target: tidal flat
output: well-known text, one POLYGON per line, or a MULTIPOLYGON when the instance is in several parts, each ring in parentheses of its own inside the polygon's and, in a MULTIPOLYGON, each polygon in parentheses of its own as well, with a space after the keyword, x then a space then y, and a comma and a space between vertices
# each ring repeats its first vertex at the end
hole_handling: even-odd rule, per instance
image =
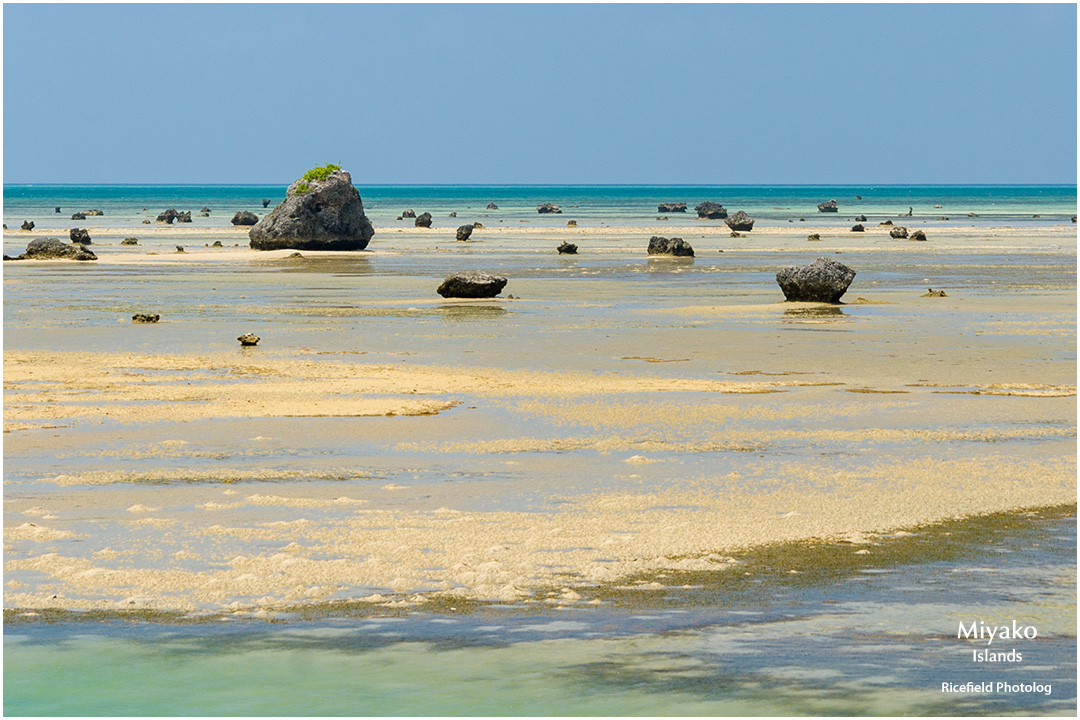
MULTIPOLYGON (((949 534, 989 523, 1012 527, 1034 512, 1053 526, 1038 542, 1072 543, 1073 562, 1046 561, 1058 614, 1045 624, 1075 665, 1075 521, 1076 481, 1076 226, 940 226, 925 244, 891 239, 883 227, 860 234, 818 222, 815 227, 765 227, 739 239, 715 227, 478 228, 468 242, 455 243, 452 231, 379 226, 369 251, 347 253, 254 252, 234 228, 148 228, 137 247, 119 245, 131 228, 96 228, 93 263, 23 261, 4 265, 4 587, 7 634, 51 618, 81 637, 80 622, 208 626, 223 619, 309 628, 356 618, 403 618, 421 625, 494 614, 583 624, 559 642, 578 643, 581 628, 621 643, 633 613, 697 613, 701 627, 725 623, 707 609, 777 607, 768 597, 849 587, 853 578, 947 576, 988 557, 1019 558, 1022 533, 961 542, 949 534), (818 257, 838 259, 858 272, 841 305, 784 302, 774 273, 818 257), (444 275, 465 268, 508 276, 501 298, 445 301, 433 292, 444 275), (651 258, 644 253, 650 234, 679 235, 695 246, 695 258, 651 258), (761 556, 778 551, 783 571, 760 572, 761 556), (160 313, 157 324, 131 324, 133 313, 160 313), (262 338, 257 347, 240 347, 236 337, 249 331, 262 338), (555 254, 563 239, 580 245, 576 257, 555 254), (935 539, 931 545, 901 542, 907 534, 935 539)), ((945 714, 997 707, 942 703, 940 692, 908 706, 945 714)), ((859 623, 885 623, 889 578, 859 623)), ((977 572, 949 602, 952 614, 979 597, 977 572)), ((660 673, 690 684, 713 671, 676 664, 660 673)), ((748 706, 688 703, 671 712, 748 712, 748 706)), ((587 666, 598 684, 629 677, 597 660, 587 666)), ((883 712, 895 706, 829 704, 811 712, 883 712)), ((686 625, 644 622, 656 644, 686 625)), ((942 587, 904 594, 912 613, 942 587)), ((1010 706, 1011 711, 1062 712, 1058 693, 1049 705, 1010 706)), ((1042 554, 1027 557, 1023 578, 1038 578, 1042 554)), ((1039 600, 1012 598, 1009 612, 1034 611, 1039 600)), ((13 637, 6 653, 20 655, 35 645, 13 637)), ((33 234, 7 232, 6 252, 33 234)))

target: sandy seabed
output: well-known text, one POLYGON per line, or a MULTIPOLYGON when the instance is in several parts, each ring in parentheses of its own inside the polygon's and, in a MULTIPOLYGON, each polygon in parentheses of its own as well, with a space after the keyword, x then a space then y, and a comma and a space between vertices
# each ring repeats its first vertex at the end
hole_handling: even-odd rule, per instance
POLYGON ((439 597, 572 605, 597 584, 655 589, 667 571, 730 570, 740 548, 820 537, 850 541, 854 552, 873 552, 874 535, 963 516, 1076 502, 1075 228, 956 228, 937 229, 926 244, 892 240, 878 227, 860 236, 838 227, 771 228, 744 238, 686 227, 699 256, 692 260, 649 259, 642 248, 660 228, 483 229, 465 244, 436 233, 382 229, 364 253, 266 253, 207 246, 215 239, 243 243, 240 231, 146 228, 141 246, 118 246, 130 230, 96 231, 97 263, 6 263, 4 282, 5 607, 255 612, 343 600, 366 600, 377 606, 418 605, 439 597), (834 257, 859 271, 842 307, 784 302, 772 274, 820 255, 834 257), (510 276, 504 297, 489 301, 445 301, 433 293, 443 273, 476 266, 510 276), (556 256, 553 245, 574 236, 582 251, 574 258, 556 256), (235 337, 250 330, 263 338, 258 348, 240 348, 235 337), (132 325, 133 312, 161 313, 157 325, 132 325), (946 291, 946 297, 924 297, 928 287, 946 291), (182 235, 186 252, 170 252, 182 235))

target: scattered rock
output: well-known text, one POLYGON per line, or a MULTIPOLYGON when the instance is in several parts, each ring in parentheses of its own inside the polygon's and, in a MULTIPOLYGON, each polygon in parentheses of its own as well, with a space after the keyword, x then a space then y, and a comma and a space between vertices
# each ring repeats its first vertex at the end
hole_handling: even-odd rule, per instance
POLYGON ((486 207, 486 209, 491 210, 497 210, 499 209, 497 205, 493 202, 489 202, 486 207))
POLYGON ((649 241, 648 252, 649 255, 668 255, 682 257, 694 257, 694 251, 691 245, 681 238, 677 237, 669 238, 671 239, 658 236, 652 236, 649 241))
POLYGON ((743 234, 735 231, 730 232, 730 237, 735 238, 742 238, 747 237, 743 234))
POLYGON ((683 202, 671 202, 669 203, 660 203, 658 206, 658 212, 687 212, 687 205, 683 202))
POLYGON ((571 220, 567 221, 567 227, 577 227, 578 224, 576 220, 571 220))
POLYGON ((820 213, 821 212, 838 212, 838 205, 837 200, 833 199, 822 203, 817 206, 820 213))
POLYGON ((808 235, 808 241, 820 241, 821 239, 820 235, 816 233, 815 233, 808 235))
POLYGON ((261 339, 261 338, 251 333, 248 333, 238 336, 237 340, 240 342, 241 346, 255 346, 261 339))
POLYGON ((855 197, 856 197, 856 200, 862 200, 862 196, 857 194, 855 197))
POLYGON ((738 231, 752 231, 755 220, 741 210, 725 220, 726 225, 733 230, 738 231))
POLYGON ((853 226, 852 225, 851 231, 854 232, 864 232, 865 230, 864 226, 861 224, 857 224, 853 226))
POLYGON ((223 245, 221 241, 216 241, 210 246, 213 247, 223 247, 223 245))
POLYGON ((200 209, 200 213, 204 213, 209 214, 211 211, 209 207, 204 206, 200 209))
POLYGON ((926 241, 927 239, 924 231, 920 230, 916 230, 907 238, 911 241, 926 241))
POLYGON ((824 258, 819 258, 807 266, 786 268, 776 273, 776 279, 784 294, 787 301, 837 303, 848 288, 856 274, 854 270, 838 262, 824 258))
POLYGON ((182 213, 177 213, 176 218, 178 222, 187 223, 192 223, 191 212, 187 211, 182 213))
POLYGON ((55 213, 59 213, 61 212, 61 208, 58 206, 56 206, 55 209, 55 213))
POLYGON ((569 242, 563 241, 557 248, 559 254, 577 254, 578 246, 569 242))
POLYGON ((929 287, 927 292, 919 297, 947 297, 947 294, 943 291, 935 291, 929 287))
POLYGON ((86 220, 86 214, 82 212, 75 212, 71 217, 72 220, 86 220))
POLYGON ((33 221, 24 221, 22 224, 21 229, 25 231, 29 231, 33 229, 35 225, 33 221))
POLYGON ((541 214, 561 214, 562 212, 558 205, 551 203, 545 203, 537 206, 537 212, 541 214))
POLYGON ((472 224, 466 224, 457 228, 456 233, 456 241, 467 241, 469 238, 474 228, 472 224))
POLYGON ((91 210, 83 211, 85 215, 90 216, 102 216, 105 214, 99 209, 93 209, 91 210))
POLYGON ((289 260, 304 259, 304 257, 301 253, 297 252, 293 252, 288 256, 283 259, 289 260))
POLYGON ((457 217, 457 213, 456 212, 453 212, 449 213, 448 217, 452 218, 456 218, 457 217))
POLYGON ((205 212, 201 212, 199 215, 199 217, 210 217, 210 213, 205 212))
POLYGON ((151 224, 151 221, 147 219, 143 219, 145 220, 142 220, 142 224, 147 224, 147 225, 151 224))
POLYGON ((29 243, 24 253, 15 259, 19 260, 34 259, 38 260, 67 259, 86 261, 97 260, 96 255, 91 251, 80 244, 68 244, 56 238, 38 238, 29 243))
POLYGON ((946 216, 940 216, 936 219, 939 221, 947 221, 950 219, 946 216))
POLYGON ((475 229, 485 227, 479 222, 474 222, 473 224, 473 228, 475 229))
POLYGON ((432 216, 429 212, 425 212, 417 216, 414 223, 415 227, 419 227, 430 228, 432 224, 432 216))
POLYGON ((121 245, 138 245, 138 239, 134 237, 129 237, 122 240, 121 245))
POLYGON ((933 208, 937 209, 941 209, 943 206, 939 204, 935 204, 934 206, 933 204, 933 208))
POLYGON ((856 223, 857 222, 867 222, 867 217, 864 215, 860 215, 855 218, 856 223))
POLYGON ((261 202, 262 202, 262 206, 263 208, 267 208, 271 202, 271 200, 269 199, 264 198, 261 202))
POLYGON ((887 220, 880 223, 879 222, 879 226, 892 226, 893 222, 891 220, 887 220))
POLYGON ((700 220, 705 218, 709 219, 722 219, 727 218, 728 214, 721 204, 709 201, 704 201, 694 208, 697 213, 700 220))
POLYGON ((249 211, 240 211, 235 213, 230 223, 234 225, 254 226, 259 222, 259 218, 253 213, 249 211))
POLYGON ((414 210, 408 209, 403 211, 400 217, 404 219, 407 218, 409 219, 416 218, 416 214, 414 210))
POLYGON ((906 227, 902 226, 897 226, 890 230, 890 237, 893 238, 899 239, 908 237, 908 231, 906 227))
POLYGON ((132 323, 158 323, 160 319, 160 314, 149 314, 137 313, 132 316, 132 323))
POLYGON ((290 248, 304 250, 361 250, 366 248, 374 234, 374 228, 365 213, 359 191, 354 187, 349 172, 337 168, 321 179, 297 179, 288 187, 284 201, 262 218, 249 232, 250 246, 257 250, 272 250, 290 248))
POLYGON ((176 253, 184 253, 185 251, 184 247, 180 245, 174 247, 176 247, 176 253))
POLYGON ((156 223, 172 224, 177 217, 179 217, 179 213, 174 208, 170 208, 158 215, 155 221, 156 223))
POLYGON ((478 271, 467 271, 447 275, 436 291, 444 298, 489 298, 497 296, 508 282, 507 278, 478 271))
POLYGON ((92 244, 90 236, 86 229, 72 228, 69 232, 69 237, 72 243, 76 243, 84 245, 92 244))

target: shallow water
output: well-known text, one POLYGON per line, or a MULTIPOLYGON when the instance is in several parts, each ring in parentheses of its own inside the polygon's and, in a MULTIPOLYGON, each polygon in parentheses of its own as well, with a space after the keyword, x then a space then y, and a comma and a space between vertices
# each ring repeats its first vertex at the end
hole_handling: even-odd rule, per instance
POLYGON ((664 594, 685 596, 674 608, 526 610, 492 608, 468 614, 429 614, 304 622, 282 618, 275 624, 236 620, 191 626, 81 622, 8 626, 4 639, 4 712, 9 715, 528 715, 929 715, 1074 714, 1076 710, 1075 517, 1042 521, 1023 532, 1003 534, 961 561, 901 566, 810 587, 775 585, 766 601, 693 602, 694 590, 667 589, 664 594), (1038 639, 993 643, 991 650, 1021 651, 1020 663, 975 663, 972 652, 989 646, 957 637, 959 623, 1009 624, 1012 620, 1037 627, 1038 639), (944 682, 1048 686, 1050 692, 942 692, 944 682))

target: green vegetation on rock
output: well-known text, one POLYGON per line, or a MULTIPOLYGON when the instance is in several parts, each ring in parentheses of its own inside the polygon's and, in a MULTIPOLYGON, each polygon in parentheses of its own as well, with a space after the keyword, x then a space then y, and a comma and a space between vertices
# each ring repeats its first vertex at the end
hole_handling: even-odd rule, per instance
MULTIPOLYGON (((341 169, 341 165, 329 164, 322 166, 317 166, 306 172, 301 179, 304 181, 323 181, 333 172, 341 169)), ((302 185, 306 188, 308 186, 302 185)))

